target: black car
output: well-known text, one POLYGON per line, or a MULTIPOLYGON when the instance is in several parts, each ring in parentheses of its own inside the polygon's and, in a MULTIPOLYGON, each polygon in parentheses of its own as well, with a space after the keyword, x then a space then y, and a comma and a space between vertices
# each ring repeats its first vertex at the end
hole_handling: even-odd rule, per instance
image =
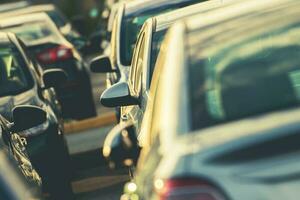
MULTIPOLYGON (((61 83, 67 80, 65 72, 60 69, 51 69, 43 71, 38 71, 41 67, 33 61, 28 54, 27 50, 21 40, 11 33, 1 33, 0 36, 0 97, 0 114, 9 121, 14 121, 12 111, 15 106, 22 105, 32 105, 40 107, 47 112, 47 119, 44 123, 24 131, 15 130, 15 132, 25 139, 27 144, 26 150, 31 161, 34 167, 42 178, 44 189, 58 199, 63 195, 71 196, 72 192, 70 184, 69 153, 64 138, 62 125, 54 89, 61 83)), ((34 117, 29 112, 28 116, 34 117)))
POLYGON ((96 111, 93 99, 89 74, 85 63, 81 56, 71 43, 70 43, 63 37, 49 17, 43 13, 37 13, 35 14, 31 14, 2 19, 0 21, 0 30, 7 32, 12 32, 19 36, 26 45, 30 54, 37 59, 43 69, 42 71, 47 69, 60 68, 66 71, 68 78, 68 82, 60 87, 56 90, 59 100, 62 105, 62 110, 64 118, 73 118, 80 119, 96 116, 96 111))

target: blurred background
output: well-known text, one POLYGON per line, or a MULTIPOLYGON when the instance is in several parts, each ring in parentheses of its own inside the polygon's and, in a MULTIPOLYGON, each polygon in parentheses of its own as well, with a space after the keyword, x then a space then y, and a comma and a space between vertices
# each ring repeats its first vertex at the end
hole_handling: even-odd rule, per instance
MULTIPOLYGON (((74 20, 80 21, 81 27, 82 25, 82 30, 80 30, 81 34, 87 37, 93 32, 95 31, 95 27, 98 27, 105 24, 105 21, 108 16, 108 11, 106 15, 105 8, 114 3, 115 0, 59 0, 26 0, 33 4, 50 3, 54 4, 72 21, 76 21, 74 20)), ((0 3, 6 3, 21 2, 20 0, 1 0, 0 3)))

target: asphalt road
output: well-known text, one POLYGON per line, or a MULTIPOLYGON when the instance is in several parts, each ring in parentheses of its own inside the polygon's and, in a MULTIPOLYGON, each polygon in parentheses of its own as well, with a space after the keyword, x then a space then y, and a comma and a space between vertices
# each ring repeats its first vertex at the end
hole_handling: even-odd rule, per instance
MULTIPOLYGON (((100 147, 107 132, 111 129, 113 125, 101 128, 88 130, 79 133, 68 135, 66 136, 68 144, 72 157, 74 170, 75 170, 74 176, 72 184, 73 190, 76 195, 76 199, 81 200, 118 200, 123 190, 124 183, 129 180, 126 170, 122 170, 117 172, 113 172, 106 167, 103 159, 101 156, 100 147)), ((100 105, 99 100, 101 94, 105 88, 105 75, 97 74, 91 74, 91 79, 93 88, 93 92, 98 114, 99 115, 113 110, 105 108, 100 105)))

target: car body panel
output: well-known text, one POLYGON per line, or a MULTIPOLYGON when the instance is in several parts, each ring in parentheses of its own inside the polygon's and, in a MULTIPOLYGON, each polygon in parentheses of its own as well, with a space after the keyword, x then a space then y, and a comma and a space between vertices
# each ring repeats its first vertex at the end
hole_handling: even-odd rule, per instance
MULTIPOLYGON (((250 160, 245 154, 239 155, 241 149, 247 145, 256 145, 267 140, 271 142, 277 137, 281 137, 294 133, 294 137, 297 137, 299 109, 286 110, 249 117, 243 120, 201 130, 190 133, 192 129, 190 122, 190 103, 188 99, 189 93, 187 67, 188 53, 188 45, 193 44, 186 33, 193 30, 200 39, 196 41, 203 45, 199 53, 206 47, 215 45, 213 37, 220 38, 224 35, 224 27, 229 24, 231 20, 241 25, 252 19, 253 24, 246 26, 240 26, 237 30, 256 30, 250 33, 256 34, 272 31, 273 24, 268 23, 272 19, 279 23, 298 23, 296 1, 277 2, 262 4, 258 7, 254 3, 263 3, 251 1, 247 3, 240 1, 239 4, 230 3, 224 8, 219 8, 187 20, 172 27, 161 48, 161 52, 157 62, 157 66, 178 66, 173 68, 167 67, 162 69, 160 78, 162 82, 157 86, 157 79, 154 75, 147 107, 139 139, 143 148, 140 156, 134 181, 137 187, 133 195, 138 195, 140 199, 158 199, 155 192, 155 181, 166 180, 176 177, 191 177, 210 184, 223 193, 226 199, 292 199, 298 195, 299 180, 297 176, 299 161, 296 151, 280 154, 276 151, 273 156, 268 156, 262 159, 250 160), (247 5, 240 12, 228 14, 235 5, 247 5), (262 15, 265 22, 265 26, 256 27, 259 21, 263 22, 262 15), (245 160, 242 162, 234 162, 234 156, 245 160), (284 12, 288 17, 280 20, 284 12), (218 28, 220 22, 224 23, 222 28, 218 28), (257 15, 252 14, 255 9, 257 15), (223 21, 228 20, 228 24, 223 21), (209 27, 217 31, 212 31, 209 27)), ((234 28, 226 31, 227 39, 234 38, 234 28)), ((264 155, 269 147, 259 149, 252 147, 253 151, 257 151, 264 155)), ((250 151, 255 156, 260 157, 259 153, 250 151)), ((244 31, 245 37, 247 39, 247 31, 244 31)), ((277 148, 278 152, 285 149, 277 148)))

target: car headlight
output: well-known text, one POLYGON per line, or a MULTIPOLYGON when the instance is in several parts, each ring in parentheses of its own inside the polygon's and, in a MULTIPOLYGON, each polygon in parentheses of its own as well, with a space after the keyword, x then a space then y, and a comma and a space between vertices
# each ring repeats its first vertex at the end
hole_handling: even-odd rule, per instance
POLYGON ((22 137, 23 137, 27 138, 25 137, 35 136, 40 134, 47 130, 49 126, 49 121, 47 120, 46 122, 37 126, 31 128, 24 131, 22 131, 19 133, 17 134, 20 135, 22 137))

